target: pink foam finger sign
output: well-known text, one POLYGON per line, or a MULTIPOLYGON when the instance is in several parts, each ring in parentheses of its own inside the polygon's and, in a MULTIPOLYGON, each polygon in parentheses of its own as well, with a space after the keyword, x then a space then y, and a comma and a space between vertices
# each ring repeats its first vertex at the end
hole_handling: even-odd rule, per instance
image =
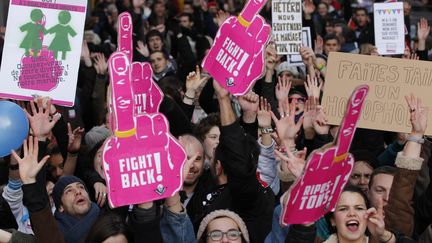
POLYGON ((309 156, 302 176, 298 178, 294 184, 284 196, 287 197, 281 216, 281 225, 298 224, 304 224, 314 222, 327 213, 334 210, 337 201, 344 187, 348 181, 354 164, 354 157, 348 152, 360 117, 363 105, 369 89, 368 85, 363 85, 357 87, 353 92, 348 103, 344 118, 339 129, 337 138, 331 143, 318 150, 313 151, 309 156))
POLYGON ((218 81, 220 85, 235 95, 243 95, 247 93, 257 79, 262 75, 264 68, 264 48, 269 39, 271 27, 265 21, 258 13, 266 2, 265 0, 249 0, 238 17, 230 17, 222 24, 215 38, 213 45, 203 61, 202 65, 214 79, 218 81))
POLYGON ((146 113, 153 113, 158 112, 160 105, 162 101, 163 94, 159 87, 155 84, 152 77, 153 73, 151 67, 149 63, 144 63, 134 62, 132 69, 132 85, 134 97, 135 109, 135 115, 140 115, 146 113))
MULTIPOLYGON (((186 157, 185 152, 169 132, 169 125, 167 120, 161 113, 146 113, 139 115, 135 115, 135 105, 132 87, 134 77, 148 76, 148 70, 142 64, 136 65, 131 63, 126 53, 119 51, 111 55, 108 62, 110 76, 112 115, 114 135, 105 141, 103 155, 103 165, 106 177, 110 206, 115 207, 152 201, 171 196, 181 188, 183 180, 183 167, 186 157)), ((151 88, 151 82, 146 87, 151 88)))
POLYGON ((119 15, 118 20, 118 27, 119 31, 118 36, 118 49, 116 50, 123 52, 127 55, 130 62, 132 61, 133 49, 132 38, 133 32, 133 28, 132 19, 130 14, 126 12, 124 12, 119 15))

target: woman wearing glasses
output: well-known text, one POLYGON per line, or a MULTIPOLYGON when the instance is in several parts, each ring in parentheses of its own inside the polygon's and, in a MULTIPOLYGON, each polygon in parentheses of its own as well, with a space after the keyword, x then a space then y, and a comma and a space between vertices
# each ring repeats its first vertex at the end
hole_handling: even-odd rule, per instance
POLYGON ((228 210, 215 210, 206 216, 201 222, 197 235, 197 241, 201 243, 207 242, 208 243, 218 242, 235 243, 249 243, 249 235, 246 226, 244 222, 240 217, 240 216, 233 212, 228 210))

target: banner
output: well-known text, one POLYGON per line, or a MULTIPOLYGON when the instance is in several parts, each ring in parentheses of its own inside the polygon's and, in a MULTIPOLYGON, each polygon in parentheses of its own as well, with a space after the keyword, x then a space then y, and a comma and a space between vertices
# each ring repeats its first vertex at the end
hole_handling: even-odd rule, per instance
POLYGON ((343 122, 341 123, 336 140, 332 143, 312 152, 307 159, 306 166, 302 175, 286 193, 287 199, 286 205, 284 205, 281 220, 281 225, 296 224, 303 224, 315 222, 328 212, 333 211, 337 203, 339 197, 348 180, 354 165, 354 159, 352 155, 348 153, 357 125, 368 90, 368 86, 363 85, 356 88, 350 97, 343 122))
POLYGON ((374 3, 374 15, 375 45, 379 54, 382 55, 386 55, 403 54, 405 47, 405 28, 404 21, 403 2, 392 2, 390 3, 374 3))
POLYGON ((0 76, 0 97, 21 100, 32 100, 35 95, 52 97, 54 105, 73 106, 74 102, 81 51, 87 2, 86 0, 58 0, 54 1, 34 0, 11 0, 10 4, 0 76))
POLYGON ((300 48, 302 44, 302 0, 278 0, 276 1, 272 1, 272 32, 276 45, 277 54, 281 55, 290 54, 295 54, 299 53, 300 48))
POLYGON ((116 207, 147 202, 169 197, 179 190, 183 183, 183 168, 186 157, 185 152, 177 141, 169 132, 169 124, 165 116, 158 111, 162 100, 162 93, 154 82, 152 77, 153 73, 151 67, 148 63, 131 62, 132 58, 132 20, 129 13, 122 13, 119 17, 119 47, 117 52, 113 53, 109 59, 108 63, 111 82, 110 87, 110 114, 114 135, 104 142, 103 165, 106 176, 108 191, 108 199, 111 206, 116 207))
POLYGON ((269 39, 271 28, 258 13, 267 0, 249 0, 238 17, 231 17, 226 20, 219 29, 212 47, 204 59, 202 65, 217 82, 231 93, 235 95, 242 95, 247 93, 257 79, 262 75, 264 68, 264 55, 265 46, 269 39))
MULTIPOLYGON (((311 36, 310 27, 303 27, 302 30, 302 44, 303 46, 312 48, 312 41, 311 36)), ((301 55, 297 53, 297 54, 288 55, 287 57, 287 61, 290 65, 295 66, 304 66, 301 55)))
MULTIPOLYGON (((411 131, 410 117, 404 96, 412 93, 421 98, 426 106, 432 107, 432 99, 430 99, 430 92, 432 84, 432 71, 430 62, 393 58, 331 52, 329 56, 322 103, 329 120, 329 124, 335 125, 339 124, 343 116, 344 108, 346 105, 350 90, 358 85, 365 84, 370 85, 370 93, 365 103, 365 107, 358 127, 371 129, 407 133, 411 131)), ((426 135, 432 135, 432 127, 428 127, 426 131, 426 135)), ((432 120, 432 113, 429 118, 432 120)))

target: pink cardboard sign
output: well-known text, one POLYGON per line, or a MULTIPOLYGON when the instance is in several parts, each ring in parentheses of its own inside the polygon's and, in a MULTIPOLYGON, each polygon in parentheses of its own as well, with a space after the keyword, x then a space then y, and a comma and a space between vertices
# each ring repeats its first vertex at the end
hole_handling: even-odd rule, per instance
POLYGON ((247 93, 257 79, 262 75, 264 68, 264 48, 269 39, 271 28, 258 13, 267 0, 249 0, 238 17, 230 17, 221 26, 215 38, 214 43, 209 52, 203 61, 202 66, 216 80, 226 89, 231 93, 235 95, 242 95, 247 93))
POLYGON ((162 101, 162 93, 158 87, 153 81, 151 66, 147 63, 132 62, 132 19, 128 13, 122 13, 119 17, 119 46, 118 51, 112 54, 108 62, 111 81, 110 110, 111 125, 114 135, 104 143, 103 162, 109 191, 108 196, 110 205, 115 207, 146 202, 169 197, 181 188, 183 181, 183 167, 186 156, 184 151, 177 141, 169 132, 169 124, 164 115, 158 112, 159 107, 162 101))
POLYGON ((354 163, 354 157, 348 152, 361 114, 362 107, 369 89, 368 85, 363 85, 356 88, 350 97, 346 112, 338 133, 337 139, 332 143, 327 145, 322 149, 312 152, 309 157, 303 175, 297 179, 295 183, 287 193, 288 200, 285 206, 284 204, 281 220, 281 225, 296 224, 303 224, 313 222, 317 220, 329 211, 333 211, 339 197, 350 176, 354 163))

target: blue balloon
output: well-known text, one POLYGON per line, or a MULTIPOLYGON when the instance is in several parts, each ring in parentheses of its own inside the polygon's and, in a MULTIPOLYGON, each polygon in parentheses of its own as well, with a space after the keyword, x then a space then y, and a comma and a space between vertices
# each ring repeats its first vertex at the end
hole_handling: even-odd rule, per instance
POLYGON ((10 154, 12 150, 16 150, 22 145, 24 140, 27 136, 29 131, 29 122, 27 117, 25 113, 21 107, 16 104, 12 102, 6 101, 0 101, 0 157, 6 156, 10 154))

